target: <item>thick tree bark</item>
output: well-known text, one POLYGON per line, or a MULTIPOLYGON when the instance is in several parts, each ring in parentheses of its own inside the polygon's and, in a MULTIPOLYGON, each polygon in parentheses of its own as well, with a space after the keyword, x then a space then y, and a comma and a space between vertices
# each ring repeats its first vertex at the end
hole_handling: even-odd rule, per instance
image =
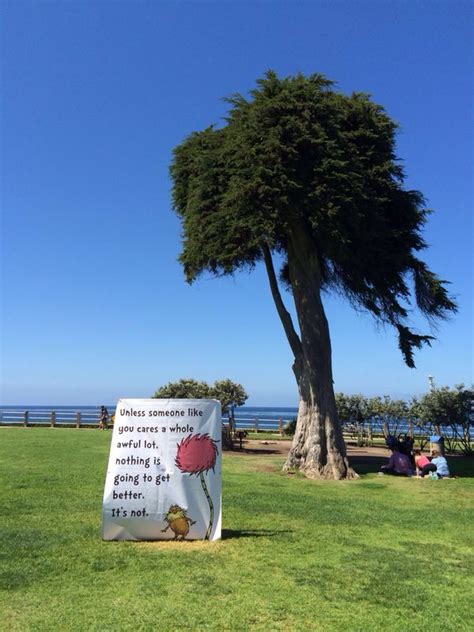
MULTIPOLYGON (((311 242, 304 227, 296 226, 291 230, 288 246, 288 261, 290 278, 301 335, 299 338, 292 327, 281 319, 295 357, 293 368, 299 391, 300 399, 295 435, 284 469, 289 470, 298 469, 310 478, 343 479, 356 478, 357 474, 349 466, 341 427, 338 419, 333 388, 330 338, 328 325, 320 295, 321 275, 315 244, 311 242)), ((265 260, 273 295, 279 314, 282 319, 282 300, 274 285, 274 273, 267 254, 265 260)), ((284 317, 291 319, 285 309, 284 317)))
POLYGON ((333 390, 331 381, 316 372, 311 359, 303 358, 301 362, 296 361, 293 367, 299 390, 300 398, 297 423, 293 442, 284 467, 285 471, 297 469, 305 473, 309 478, 344 479, 356 478, 357 474, 349 467, 342 431, 337 415, 333 390))

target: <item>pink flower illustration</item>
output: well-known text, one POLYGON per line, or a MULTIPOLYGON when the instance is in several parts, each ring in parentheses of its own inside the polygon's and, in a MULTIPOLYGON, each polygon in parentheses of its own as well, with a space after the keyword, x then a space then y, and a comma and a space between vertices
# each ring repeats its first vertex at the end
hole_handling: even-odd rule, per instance
POLYGON ((215 441, 207 434, 197 434, 188 436, 179 443, 177 447, 177 453, 175 461, 177 467, 184 473, 199 475, 202 487, 207 499, 210 509, 210 517, 205 539, 209 541, 214 519, 214 510, 213 503, 206 484, 204 476, 210 469, 214 469, 218 452, 217 445, 215 441))
POLYGON ((209 471, 209 469, 214 469, 218 452, 216 442, 210 438, 208 434, 191 435, 182 440, 178 447, 175 463, 183 473, 196 474, 209 471))

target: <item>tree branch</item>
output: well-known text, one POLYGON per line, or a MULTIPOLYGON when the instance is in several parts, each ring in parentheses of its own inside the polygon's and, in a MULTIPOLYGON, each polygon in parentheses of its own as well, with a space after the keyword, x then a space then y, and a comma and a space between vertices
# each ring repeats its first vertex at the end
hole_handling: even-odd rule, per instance
POLYGON ((295 358, 299 357, 302 351, 302 347, 300 339, 295 329, 290 315, 283 302, 275 273, 271 253, 267 243, 262 244, 263 255, 272 295, 277 311, 281 321, 289 343, 295 358))

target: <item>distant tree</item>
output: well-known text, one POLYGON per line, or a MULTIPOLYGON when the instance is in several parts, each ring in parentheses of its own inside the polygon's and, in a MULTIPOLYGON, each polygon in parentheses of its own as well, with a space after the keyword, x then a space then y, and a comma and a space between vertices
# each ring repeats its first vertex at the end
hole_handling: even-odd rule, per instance
POLYGON ((351 412, 348 404, 347 397, 344 393, 340 392, 335 392, 335 400, 336 410, 340 424, 347 424, 351 423, 351 412))
POLYGON ((183 399, 187 398, 200 399, 212 398, 211 391, 211 387, 206 382, 194 380, 195 379, 185 378, 175 382, 171 382, 157 389, 152 398, 166 398, 183 399))
POLYGON ((409 413, 409 406, 404 400, 396 399, 392 399, 387 395, 382 397, 378 396, 368 399, 367 404, 367 413, 368 417, 377 419, 382 423, 386 434, 397 435, 401 424, 406 421, 410 422, 409 413))
POLYGON ((399 347, 408 366, 414 367, 413 350, 432 340, 432 336, 418 334, 410 329, 408 321, 412 281, 415 303, 432 322, 456 310, 442 282, 416 254, 427 246, 420 234, 428 214, 420 192, 403 189, 404 173, 394 152, 396 125, 366 94, 356 93, 349 96, 333 91, 333 83, 320 74, 282 78, 269 71, 247 99, 237 93, 227 100, 231 108, 223 126, 193 133, 175 148, 171 170, 174 209, 183 221, 183 247, 180 259, 188 282, 193 282, 204 270, 216 275, 230 275, 241 268, 251 268, 263 260, 276 308, 294 357, 293 369, 300 394, 298 419, 293 443, 284 468, 300 468, 308 477, 350 478, 355 475, 349 466, 334 397, 329 329, 322 302, 322 292, 334 291, 345 296, 355 306, 371 313, 378 321, 392 326, 398 334, 399 347), (299 325, 298 332, 282 300, 280 283, 292 293, 299 325), (274 268, 273 254, 283 261, 279 278, 274 268))
POLYGON ((211 385, 203 381, 187 378, 175 382, 171 382, 157 389, 153 396, 155 398, 176 398, 215 399, 220 400, 223 414, 229 413, 233 414, 233 408, 244 404, 248 397, 247 393, 242 385, 231 381, 230 379, 220 380, 211 385))
POLYGON ((368 404, 367 398, 361 394, 350 395, 346 395, 342 393, 335 393, 336 403, 336 408, 339 420, 343 425, 347 426, 352 434, 356 434, 358 445, 372 445, 372 427, 370 423, 371 413, 368 404))
POLYGON ((222 434, 223 447, 228 448, 233 448, 233 443, 232 432, 235 428, 234 407, 243 405, 248 397, 247 393, 241 384, 235 383, 228 379, 220 380, 211 385, 205 382, 187 378, 175 382, 171 382, 157 389, 152 398, 203 399, 216 399, 220 401, 222 409, 222 414, 229 414, 230 427, 222 434))
POLYGON ((361 394, 351 395, 346 395, 342 393, 335 393, 336 402, 336 406, 339 419, 342 423, 347 423, 351 424, 364 422, 367 418, 367 398, 361 394))
POLYGON ((219 400, 221 402, 223 414, 228 414, 231 425, 234 430, 235 427, 235 418, 234 411, 235 407, 244 405, 248 397, 247 393, 242 385, 231 381, 229 378, 224 380, 216 381, 211 389, 214 398, 219 400))
POLYGON ((451 389, 447 386, 434 389, 421 397, 417 404, 417 413, 424 424, 431 424, 442 432, 443 428, 449 428, 451 433, 447 436, 448 450, 452 451, 459 445, 463 453, 467 455, 473 455, 473 444, 471 440, 471 431, 474 426, 472 417, 474 410, 474 393, 473 386, 469 389, 460 384, 451 389))

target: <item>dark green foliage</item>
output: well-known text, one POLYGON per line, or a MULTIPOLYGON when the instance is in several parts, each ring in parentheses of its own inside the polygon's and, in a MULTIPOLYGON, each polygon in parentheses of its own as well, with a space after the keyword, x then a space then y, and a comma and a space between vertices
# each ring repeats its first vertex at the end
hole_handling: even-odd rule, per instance
POLYGON ((153 398, 182 398, 205 399, 216 399, 221 402, 222 412, 226 413, 235 406, 243 406, 248 396, 243 386, 228 379, 216 381, 212 386, 203 381, 199 381, 187 378, 171 383, 171 382, 161 387, 154 393, 153 398))
POLYGON ((425 394, 419 401, 419 412, 420 416, 423 421, 431 421, 443 426, 462 423, 464 419, 468 418, 471 412, 471 405, 474 405, 474 390, 465 388, 463 384, 459 384, 452 388, 446 386, 439 388, 433 388, 430 392, 425 394))
POLYGON ((188 378, 184 378, 176 382, 171 382, 158 388, 152 398, 160 398, 169 399, 173 398, 178 399, 183 399, 187 398, 200 399, 211 398, 211 388, 206 382, 188 378))
POLYGON ((296 430, 297 418, 295 418, 283 425, 282 434, 285 436, 294 436, 296 430))
POLYGON ((335 395, 338 417, 342 424, 347 424, 360 423, 374 415, 373 411, 370 408, 370 400, 359 394, 353 395, 346 395, 342 393, 336 393, 335 395))
POLYGON ((219 400, 221 402, 223 414, 231 411, 232 415, 234 407, 243 406, 247 400, 248 396, 244 388, 241 384, 235 383, 228 379, 216 381, 212 387, 211 386, 212 397, 219 400))
MULTIPOLYGON (((174 207, 183 224, 183 250, 180 257, 189 283, 205 270, 217 275, 230 274, 243 267, 251 267, 262 258, 262 247, 287 255, 290 231, 296 226, 302 227, 310 242, 321 272, 320 289, 341 291, 355 306, 368 310, 377 320, 394 326, 398 333, 400 349, 407 364, 413 366, 413 349, 430 342, 432 337, 411 332, 407 320, 413 286, 417 307, 430 319, 440 319, 456 309, 441 280, 415 255, 427 245, 420 234, 428 214, 421 193, 403 189, 404 174, 395 153, 396 125, 379 105, 373 103, 367 94, 357 93, 348 96, 334 91, 332 82, 318 74, 281 78, 269 71, 257 84, 249 100, 238 94, 228 99, 230 110, 223 126, 192 134, 175 149, 171 171, 174 207)), ((289 287, 287 267, 284 262, 280 277, 289 287)))
POLYGON ((416 402, 417 412, 421 421, 425 424, 432 424, 436 427, 441 427, 441 433, 445 432, 446 427, 450 429, 447 448, 451 452, 457 444, 465 455, 473 455, 473 445, 471 441, 472 431, 474 424, 470 417, 474 414, 474 388, 469 389, 460 384, 451 389, 447 386, 433 389, 416 402))

